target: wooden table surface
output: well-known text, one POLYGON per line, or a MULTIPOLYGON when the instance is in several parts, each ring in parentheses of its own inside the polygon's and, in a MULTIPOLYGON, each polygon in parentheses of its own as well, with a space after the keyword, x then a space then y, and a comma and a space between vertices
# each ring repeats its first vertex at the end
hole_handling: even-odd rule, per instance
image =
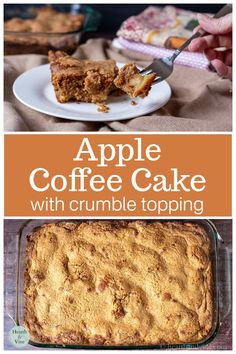
MULTIPOLYGON (((204 350, 232 350, 232 322, 231 299, 231 284, 230 280, 232 261, 232 224, 231 220, 215 220, 213 221, 224 241, 224 245, 228 250, 227 254, 229 259, 228 264, 229 269, 227 271, 223 258, 225 257, 220 258, 220 275, 221 285, 225 292, 224 297, 220 301, 226 308, 224 311, 226 316, 222 322, 217 335, 213 341, 205 347, 198 348, 204 350), (227 302, 231 302, 227 306, 227 302)), ((14 316, 15 298, 15 286, 16 272, 17 248, 16 237, 19 227, 25 221, 23 220, 7 219, 4 224, 5 233, 4 244, 4 274, 5 282, 4 297, 5 301, 4 316, 4 345, 5 349, 15 349, 8 339, 9 330, 13 327, 13 322, 8 313, 14 316)), ((26 350, 34 350, 41 349, 29 345, 23 349, 26 350)), ((46 223, 49 220, 45 220, 46 223)))

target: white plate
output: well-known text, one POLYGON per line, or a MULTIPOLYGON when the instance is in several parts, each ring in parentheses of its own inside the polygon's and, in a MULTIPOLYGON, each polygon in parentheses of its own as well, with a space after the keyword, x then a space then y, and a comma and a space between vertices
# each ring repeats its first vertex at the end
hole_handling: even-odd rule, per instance
MULTIPOLYGON (((110 96, 107 101, 107 105, 109 106, 109 113, 101 113, 97 111, 98 105, 91 103, 79 103, 71 102, 62 104, 57 102, 50 79, 50 69, 48 64, 31 69, 20 75, 15 81, 13 85, 13 92, 17 99, 25 105, 35 110, 55 117, 81 121, 111 121, 128 119, 148 114, 162 107, 167 103, 171 96, 171 90, 169 84, 165 81, 162 82, 153 86, 148 96, 144 99, 136 98, 137 105, 132 105, 131 103, 134 99, 129 98, 126 94, 118 97, 110 96)), ((117 66, 120 68, 123 64, 117 62, 117 66)))

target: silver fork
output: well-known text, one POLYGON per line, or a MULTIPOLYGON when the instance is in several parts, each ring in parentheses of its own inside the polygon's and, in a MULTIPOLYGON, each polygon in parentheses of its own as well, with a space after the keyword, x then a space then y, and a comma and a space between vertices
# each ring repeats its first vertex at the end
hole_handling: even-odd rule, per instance
MULTIPOLYGON (((195 33, 185 42, 177 49, 174 52, 172 56, 160 59, 154 59, 152 63, 148 66, 139 72, 142 74, 156 73, 158 76, 153 82, 153 84, 156 84, 164 80, 170 76, 173 71, 174 67, 174 62, 175 60, 182 51, 189 45, 192 40, 200 37, 206 34, 206 32, 202 29, 199 30, 199 31, 195 33)), ((232 4, 228 4, 224 6, 214 15, 214 18, 219 18, 224 16, 227 14, 232 12, 232 4)))

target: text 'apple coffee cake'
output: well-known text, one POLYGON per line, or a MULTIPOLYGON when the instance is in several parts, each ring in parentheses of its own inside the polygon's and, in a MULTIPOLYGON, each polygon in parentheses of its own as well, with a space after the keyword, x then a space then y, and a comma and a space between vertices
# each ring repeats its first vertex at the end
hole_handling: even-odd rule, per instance
POLYGON ((50 50, 49 55, 49 59, 51 71, 51 79, 55 92, 57 100, 61 103, 64 103, 73 100, 84 102, 100 103, 106 101, 109 94, 114 87, 113 82, 118 72, 115 61, 111 60, 98 61, 82 60, 76 59, 63 52, 59 51, 54 52, 50 50))
POLYGON ((33 341, 44 343, 90 345, 144 345, 189 343, 201 341, 210 333, 212 326, 213 307, 212 280, 212 266, 210 256, 210 242, 203 227, 193 223, 174 222, 104 221, 90 222, 65 222, 48 224, 34 230, 27 238, 25 261, 24 290, 24 323, 33 341))

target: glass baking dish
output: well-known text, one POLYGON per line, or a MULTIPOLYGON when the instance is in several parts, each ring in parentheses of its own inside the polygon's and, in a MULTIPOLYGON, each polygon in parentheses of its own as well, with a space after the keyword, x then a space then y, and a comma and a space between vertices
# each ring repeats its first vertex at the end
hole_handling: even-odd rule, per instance
MULTIPOLYGON (((86 32, 96 31, 99 25, 101 17, 100 13, 91 7, 86 5, 71 4, 53 5, 52 3, 51 7, 61 12, 74 13, 80 13, 84 15, 82 27, 76 31, 70 32, 55 33, 39 32, 26 32, 4 31, 4 55, 27 54, 42 54, 47 55, 49 50, 61 50, 71 54, 75 51, 80 41, 82 34, 86 32)), ((11 4, 4 4, 4 21, 16 17, 24 19, 33 18, 35 15, 35 8, 37 8, 41 5, 33 4, 28 5, 24 4, 17 5, 11 4)))
MULTIPOLYGON (((166 344, 159 345, 133 346, 107 346, 75 345, 53 344, 41 343, 30 340, 29 343, 34 346, 48 348, 65 348, 88 349, 157 349, 180 348, 196 348, 210 343, 217 334, 219 326, 223 320, 231 310, 231 295, 225 291, 223 283, 227 278, 231 285, 231 274, 230 265, 227 249, 223 246, 223 241, 212 222, 207 220, 191 220, 176 220, 176 221, 188 222, 200 224, 206 231, 210 241, 211 247, 211 254, 213 269, 213 318, 212 329, 208 336, 202 340, 198 342, 183 344, 168 345, 166 344)), ((24 297, 23 293, 24 289, 24 259, 26 244, 26 236, 36 228, 41 226, 46 223, 55 222, 61 222, 61 219, 45 220, 37 219, 35 220, 28 220, 23 223, 17 235, 17 251, 18 255, 16 258, 16 298, 11 310, 8 309, 8 313, 11 318, 14 318, 16 324, 23 325, 23 313, 24 297)), ((157 220, 161 222, 166 220, 157 220)), ((62 220, 68 222, 70 220, 62 220)), ((171 222, 175 220, 167 220, 171 222)), ((152 221, 157 221, 156 219, 152 221)))

